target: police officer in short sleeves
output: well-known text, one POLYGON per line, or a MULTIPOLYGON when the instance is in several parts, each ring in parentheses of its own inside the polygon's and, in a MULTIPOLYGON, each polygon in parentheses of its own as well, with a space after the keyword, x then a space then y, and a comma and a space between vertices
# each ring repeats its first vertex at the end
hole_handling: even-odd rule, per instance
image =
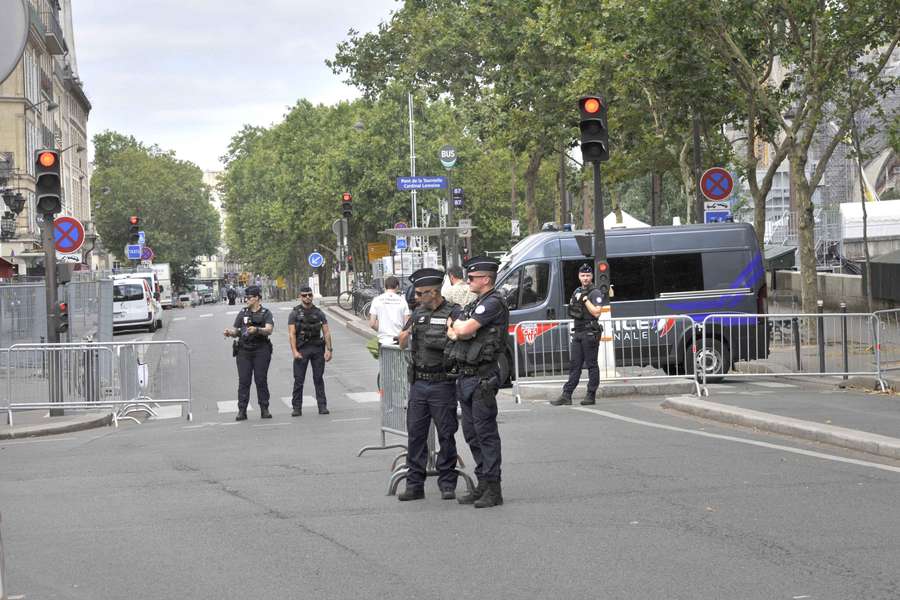
POLYGON ((237 421, 247 420, 247 408, 249 401, 251 380, 255 381, 261 418, 267 419, 272 417, 269 411, 270 394, 267 383, 267 376, 272 354, 272 345, 269 338, 274 328, 274 322, 272 312, 261 305, 261 289, 254 285, 245 289, 246 305, 236 316, 233 327, 224 330, 224 336, 239 338, 239 347, 236 358, 239 376, 237 421))
POLYGON ((501 443, 497 423, 497 409, 496 396, 499 386, 505 382, 509 374, 507 335, 509 312, 504 299, 494 289, 499 262, 489 257, 472 257, 464 263, 470 290, 478 297, 464 308, 459 318, 452 321, 448 329, 448 336, 452 342, 448 352, 454 364, 453 370, 458 376, 456 383, 456 397, 461 407, 463 432, 476 464, 475 471, 478 481, 476 490, 457 499, 460 504, 474 504, 475 508, 492 507, 503 503, 501 484, 501 443))
POLYGON ((445 350, 449 340, 447 336, 448 321, 459 316, 460 308, 457 304, 446 301, 441 294, 444 273, 438 269, 424 268, 416 271, 410 277, 418 304, 407 324, 398 335, 400 347, 411 349, 409 375, 410 385, 406 418, 408 440, 406 490, 397 496, 400 501, 423 499, 428 456, 427 439, 430 423, 434 420, 440 450, 437 457, 438 484, 443 500, 454 500, 458 476, 456 469, 457 457, 455 434, 458 428, 455 387, 450 375, 445 350))

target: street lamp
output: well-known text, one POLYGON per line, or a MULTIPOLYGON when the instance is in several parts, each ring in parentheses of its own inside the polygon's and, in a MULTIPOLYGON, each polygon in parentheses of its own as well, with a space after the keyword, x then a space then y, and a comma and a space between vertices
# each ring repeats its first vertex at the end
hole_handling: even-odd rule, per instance
POLYGON ((25 100, 28 108, 36 112, 40 112, 37 109, 39 106, 46 103, 48 111, 53 111, 59 108, 59 104, 51 100, 43 100, 37 103, 33 103, 25 97, 25 100))

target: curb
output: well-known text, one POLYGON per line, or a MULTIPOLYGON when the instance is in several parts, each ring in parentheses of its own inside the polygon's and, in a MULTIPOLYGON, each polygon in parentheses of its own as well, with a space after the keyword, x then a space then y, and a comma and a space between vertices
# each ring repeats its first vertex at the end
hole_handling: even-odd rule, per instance
MULTIPOLYGON (((835 376, 827 376, 826 383, 842 389, 848 387, 860 387, 870 390, 880 389, 877 380, 871 376, 864 376, 850 375, 847 380, 837 380, 835 376)), ((776 372, 766 364, 758 361, 750 363, 741 363, 739 368, 735 367, 730 373, 738 376, 742 375, 765 374, 776 372)), ((814 375, 801 373, 789 375, 788 378, 822 384, 822 379, 814 375)), ((900 378, 883 376, 883 379, 887 386, 889 391, 894 391, 900 389, 900 378)))
MULTIPOLYGON (((598 389, 597 399, 625 397, 630 396, 655 396, 677 394, 690 394, 695 392, 696 388, 692 381, 686 380, 685 381, 656 383, 647 382, 623 383, 601 383, 598 389)), ((563 384, 535 385, 523 385, 519 390, 521 398, 528 400, 548 401, 554 399, 559 395, 563 384)), ((513 390, 509 388, 509 392, 512 396, 513 390)))
POLYGON ((98 415, 93 415, 80 418, 76 420, 68 420, 64 423, 31 425, 13 427, 6 431, 0 431, 0 440, 16 439, 68 433, 111 425, 113 420, 112 411, 98 415))
POLYGON ((668 398, 662 403, 662 407, 704 418, 822 443, 893 459, 900 459, 900 439, 874 434, 852 429, 828 425, 705 401, 688 397, 668 398))
POLYGON ((348 329, 357 334, 367 339, 370 339, 377 336, 376 332, 365 326, 359 324, 359 319, 355 316, 341 309, 336 305, 326 305, 321 308, 339 321, 348 329))

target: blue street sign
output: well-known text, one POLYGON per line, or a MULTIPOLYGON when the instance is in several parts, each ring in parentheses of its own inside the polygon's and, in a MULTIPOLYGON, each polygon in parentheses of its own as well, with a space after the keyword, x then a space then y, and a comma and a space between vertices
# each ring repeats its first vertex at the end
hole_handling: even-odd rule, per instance
POLYGON ((406 238, 398 237, 395 242, 395 249, 398 250, 403 250, 407 249, 407 242, 406 238))
POLYGON ((142 246, 138 244, 130 244, 125 246, 126 254, 126 258, 129 260, 140 260, 142 253, 142 246))
POLYGON ((311 252, 308 257, 308 262, 311 267, 316 268, 321 267, 324 263, 324 257, 320 253, 316 252, 311 252))
POLYGON ((444 176, 418 176, 414 177, 397 177, 397 189, 400 191, 418 190, 439 189, 445 189, 447 186, 447 178, 444 176))
POLYGON ((705 211, 704 216, 705 216, 704 223, 715 223, 732 222, 732 215, 730 211, 726 210, 722 210, 720 211, 705 211))
POLYGON ((138 234, 138 241, 139 245, 143 246, 146 245, 146 239, 145 232, 143 231, 139 231, 138 234))

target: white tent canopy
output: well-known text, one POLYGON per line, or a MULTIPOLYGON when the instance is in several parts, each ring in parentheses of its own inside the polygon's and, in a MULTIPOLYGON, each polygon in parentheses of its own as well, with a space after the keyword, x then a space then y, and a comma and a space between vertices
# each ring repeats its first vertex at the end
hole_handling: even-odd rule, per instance
MULTIPOLYGON (((872 238, 883 237, 900 237, 900 199, 891 201, 871 202, 866 202, 867 224, 867 235, 872 238)), ((862 208, 860 202, 839 204, 842 223, 843 239, 862 239, 862 208)))
POLYGON ((641 221, 629 214, 624 210, 620 210, 622 219, 622 223, 618 223, 615 211, 609 213, 604 219, 604 228, 608 230, 614 228, 641 228, 650 227, 650 225, 641 221))

